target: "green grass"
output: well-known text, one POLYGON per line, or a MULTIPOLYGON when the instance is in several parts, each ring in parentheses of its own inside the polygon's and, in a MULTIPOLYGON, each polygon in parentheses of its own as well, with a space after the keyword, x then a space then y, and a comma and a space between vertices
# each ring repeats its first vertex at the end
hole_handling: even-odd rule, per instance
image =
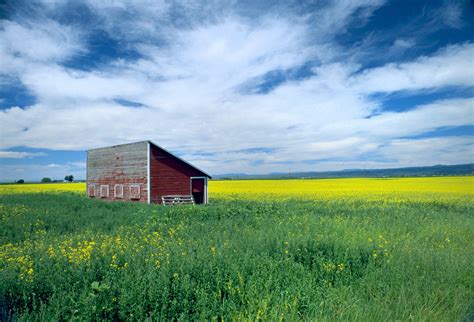
POLYGON ((114 203, 91 200, 75 193, 35 194, 0 195, 0 320, 130 319, 263 320, 417 320, 452 321, 472 317, 474 262, 474 206, 473 202, 429 201, 378 202, 359 199, 260 201, 235 201, 215 200, 211 205, 169 208, 130 203, 114 203))

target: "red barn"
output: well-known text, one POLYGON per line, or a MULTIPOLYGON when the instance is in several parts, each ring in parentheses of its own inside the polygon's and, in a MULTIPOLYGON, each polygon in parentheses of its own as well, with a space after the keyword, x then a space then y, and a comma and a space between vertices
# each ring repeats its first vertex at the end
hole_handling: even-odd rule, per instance
POLYGON ((159 203, 174 201, 179 202, 184 202, 192 200, 197 204, 208 204, 208 180, 211 176, 155 144, 149 141, 140 142, 87 150, 87 193, 89 197, 99 198, 111 200, 123 200, 159 203))

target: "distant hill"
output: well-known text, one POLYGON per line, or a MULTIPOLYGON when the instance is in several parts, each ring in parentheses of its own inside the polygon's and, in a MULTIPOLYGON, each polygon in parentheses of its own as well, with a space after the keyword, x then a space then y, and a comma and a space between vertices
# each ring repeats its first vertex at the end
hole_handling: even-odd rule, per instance
POLYGON ((234 174, 225 174, 212 176, 216 179, 269 179, 302 178, 341 178, 364 177, 381 177, 406 177, 429 176, 457 176, 474 175, 474 163, 469 164, 451 165, 440 165, 420 167, 393 168, 391 169, 350 169, 338 171, 333 171, 315 172, 317 171, 307 172, 281 173, 273 173, 258 175, 251 175, 242 173, 234 174))

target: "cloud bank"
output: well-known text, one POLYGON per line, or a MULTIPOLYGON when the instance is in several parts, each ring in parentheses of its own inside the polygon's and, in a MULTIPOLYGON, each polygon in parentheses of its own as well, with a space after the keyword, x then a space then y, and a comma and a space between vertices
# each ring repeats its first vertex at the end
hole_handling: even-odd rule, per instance
MULTIPOLYGON (((415 35, 394 37, 384 46, 364 50, 355 40, 349 45, 340 39, 369 24, 385 4, 381 1, 360 1, 325 3, 312 7, 286 3, 276 3, 263 9, 257 4, 178 2, 81 1, 63 2, 40 1, 23 10, 11 9, 11 15, 2 20, 0 31, 0 84, 19 83, 36 99, 34 105, 9 107, 0 111, 0 158, 35 156, 9 150, 19 147, 53 150, 77 150, 150 139, 212 173, 244 172, 253 173, 294 170, 328 170, 359 166, 382 167, 462 163, 473 162, 473 134, 437 135, 437 130, 461 127, 468 128, 474 125, 474 42, 447 43, 414 56, 408 52, 420 42, 415 35), (414 97, 407 108, 386 108, 386 99, 399 96, 414 97), (363 58, 370 53, 386 51, 386 59, 374 64, 363 58), (427 93, 432 94, 429 100, 421 101, 414 98, 427 93), (437 94, 442 91, 454 94, 443 97, 437 94), (84 14, 75 16, 69 12, 73 9, 84 14)), ((446 12, 441 18, 447 31, 463 28, 462 8, 448 3, 446 12)))

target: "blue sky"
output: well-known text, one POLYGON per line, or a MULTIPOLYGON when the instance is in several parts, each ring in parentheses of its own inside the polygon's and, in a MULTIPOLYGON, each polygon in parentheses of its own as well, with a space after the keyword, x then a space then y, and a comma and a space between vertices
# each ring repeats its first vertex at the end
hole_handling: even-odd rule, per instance
POLYGON ((60 179, 69 173, 80 179, 85 177, 85 149, 149 139, 210 173, 259 173, 295 171, 320 171, 353 168, 385 168, 474 162, 474 5, 469 1, 393 1, 371 0, 337 1, 134 1, 111 0, 29 1, 6 0, 0 6, 0 181, 38 180, 45 176, 60 179))

